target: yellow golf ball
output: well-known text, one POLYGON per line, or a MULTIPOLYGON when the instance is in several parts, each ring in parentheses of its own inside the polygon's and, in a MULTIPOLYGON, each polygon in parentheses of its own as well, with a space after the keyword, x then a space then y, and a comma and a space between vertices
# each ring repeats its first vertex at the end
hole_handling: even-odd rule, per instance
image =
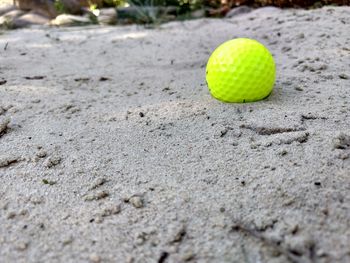
POLYGON ((275 80, 276 72, 274 60, 268 49, 262 44, 255 40, 244 38, 238 38, 226 42, 222 44, 213 52, 208 61, 206 69, 206 78, 209 90, 213 97, 221 101, 228 102, 240 102, 240 103, 257 101, 266 98, 272 91, 275 80))

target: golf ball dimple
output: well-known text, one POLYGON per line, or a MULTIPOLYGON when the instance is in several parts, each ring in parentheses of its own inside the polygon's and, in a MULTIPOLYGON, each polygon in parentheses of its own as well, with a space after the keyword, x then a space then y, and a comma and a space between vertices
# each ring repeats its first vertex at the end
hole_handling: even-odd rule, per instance
POLYGON ((238 38, 226 42, 221 45, 213 52, 208 61, 206 69, 206 78, 209 90, 213 97, 224 102, 251 102, 260 100, 266 98, 272 91, 274 85, 276 72, 274 60, 267 48, 256 40, 244 38, 238 38))

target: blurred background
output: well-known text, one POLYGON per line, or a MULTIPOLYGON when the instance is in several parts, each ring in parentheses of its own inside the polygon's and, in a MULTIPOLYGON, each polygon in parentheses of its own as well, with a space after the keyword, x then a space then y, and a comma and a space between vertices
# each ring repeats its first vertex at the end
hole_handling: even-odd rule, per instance
POLYGON ((70 26, 86 24, 129 24, 133 23, 148 24, 157 24, 173 20, 195 19, 205 17, 219 17, 232 16, 251 11, 252 8, 257 8, 265 6, 274 6, 282 8, 317 8, 327 5, 349 5, 350 0, 323 0, 319 1, 305 0, 0 0, 0 27, 8 29, 24 27, 35 25, 43 25, 70 26))

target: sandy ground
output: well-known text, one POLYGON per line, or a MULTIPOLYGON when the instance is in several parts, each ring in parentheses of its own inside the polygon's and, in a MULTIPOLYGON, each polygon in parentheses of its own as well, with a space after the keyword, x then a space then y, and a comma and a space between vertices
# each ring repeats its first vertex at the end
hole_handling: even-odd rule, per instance
POLYGON ((0 262, 311 262, 350 262, 350 55, 350 7, 325 7, 312 11, 265 8, 231 19, 189 21, 169 23, 155 29, 136 27, 36 28, 5 32, 0 35, 0 218, 0 262), (205 65, 209 55, 218 44, 235 37, 248 37, 258 39, 268 47, 274 55, 278 70, 274 93, 265 101, 245 104, 227 104, 217 101, 210 96, 205 83, 205 65))

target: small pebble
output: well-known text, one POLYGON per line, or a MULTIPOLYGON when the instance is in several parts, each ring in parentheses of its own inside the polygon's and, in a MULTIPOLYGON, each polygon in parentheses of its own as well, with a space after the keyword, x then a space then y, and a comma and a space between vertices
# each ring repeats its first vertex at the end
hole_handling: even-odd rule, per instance
POLYGON ((45 158, 47 156, 47 152, 44 150, 39 150, 41 151, 37 152, 36 156, 39 158, 45 158))
POLYGON ((90 201, 99 200, 105 198, 109 196, 109 193, 106 191, 101 191, 97 192, 97 193, 85 196, 84 200, 86 201, 90 201))
POLYGON ((142 208, 144 205, 142 198, 139 196, 134 196, 130 198, 129 201, 135 208, 142 208))
POLYGON ((29 243, 27 242, 20 242, 16 244, 16 249, 19 251, 23 251, 27 249, 29 245, 29 243))
POLYGON ((89 259, 90 262, 93 263, 97 263, 101 262, 101 260, 100 256, 95 253, 91 253, 93 254, 90 254, 89 259))
POLYGON ((121 209, 120 205, 114 204, 110 206, 105 208, 104 209, 101 215, 104 217, 117 214, 120 213, 121 209))
POLYGON ((88 190, 92 190, 97 188, 107 182, 107 179, 106 179, 102 177, 98 178, 97 178, 91 185, 88 190))
POLYGON ((304 39, 305 37, 304 33, 301 33, 297 35, 296 38, 299 39, 304 39))
POLYGON ((57 156, 52 156, 50 157, 46 160, 45 165, 47 168, 51 168, 61 163, 62 159, 61 157, 57 156))
POLYGON ((343 73, 341 74, 339 74, 339 78, 344 79, 349 79, 349 76, 343 73))
POLYGON ((186 234, 186 230, 185 226, 181 226, 180 228, 176 229, 176 231, 174 232, 172 240, 169 242, 172 243, 181 242, 183 238, 186 234))
POLYGON ((337 157, 342 160, 345 160, 350 158, 350 153, 342 153, 337 156, 337 157))
POLYGON ((69 236, 71 237, 65 238, 62 242, 62 244, 65 246, 71 244, 73 241, 73 237, 69 236))
POLYGON ((287 150, 283 150, 279 152, 279 154, 280 156, 284 156, 288 153, 287 150))
POLYGON ((350 148, 350 135, 349 135, 342 133, 341 132, 333 141, 333 145, 334 149, 340 149, 344 150, 345 149, 350 148))
POLYGON ((35 205, 37 205, 43 203, 44 201, 43 197, 36 196, 33 196, 30 198, 30 202, 35 205))
POLYGON ((289 198, 287 199, 284 201, 283 201, 282 205, 285 206, 289 206, 295 203, 295 199, 293 198, 289 198))
POLYGON ((182 256, 183 261, 190 261, 194 259, 195 255, 192 251, 187 251, 183 256, 183 258, 182 256))

